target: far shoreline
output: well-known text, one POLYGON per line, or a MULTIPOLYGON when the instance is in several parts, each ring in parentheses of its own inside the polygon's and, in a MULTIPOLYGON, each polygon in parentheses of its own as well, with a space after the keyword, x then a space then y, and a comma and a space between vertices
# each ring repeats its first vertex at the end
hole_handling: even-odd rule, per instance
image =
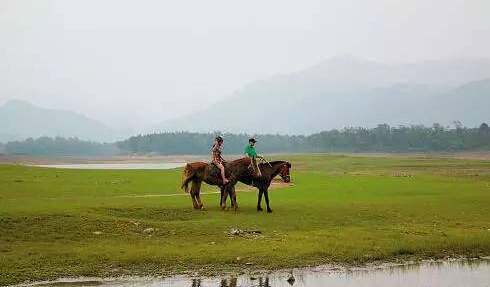
MULTIPOLYGON (((150 154, 133 154, 119 155, 108 157, 58 156, 46 156, 16 155, 0 154, 0 164, 44 165, 59 164, 96 164, 109 163, 113 164, 136 163, 176 163, 200 161, 208 162, 211 158, 206 155, 172 155, 150 154)), ((486 161, 490 160, 490 151, 475 151, 453 152, 364 152, 338 152, 316 153, 276 153, 264 154, 272 159, 278 157, 304 155, 326 155, 337 156, 360 157, 376 157, 399 158, 433 158, 450 159, 473 160, 481 160, 486 161)), ((240 155, 225 155, 225 158, 231 159, 240 157, 240 155)))

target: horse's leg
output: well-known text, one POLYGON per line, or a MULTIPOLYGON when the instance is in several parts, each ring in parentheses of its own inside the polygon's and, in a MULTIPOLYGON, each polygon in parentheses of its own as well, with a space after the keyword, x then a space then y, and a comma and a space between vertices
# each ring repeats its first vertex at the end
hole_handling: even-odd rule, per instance
POLYGON ((236 192, 234 184, 231 188, 230 186, 230 198, 235 211, 239 210, 238 209, 238 205, 236 199, 236 192))
POLYGON ((264 190, 264 195, 267 207, 267 212, 269 213, 273 212, 272 211, 269 204, 268 189, 268 188, 264 190))
POLYGON ((224 206, 223 205, 223 199, 225 191, 223 186, 221 186, 220 189, 220 207, 224 206))
POLYGON ((225 190, 222 201, 221 206, 222 210, 226 210, 226 201, 228 197, 228 192, 225 190))
POLYGON ((192 181, 192 185, 190 190, 190 194, 192 201, 193 207, 194 209, 198 209, 198 204, 196 200, 195 182, 196 181, 192 181))
POLYGON ((227 187, 223 187, 222 189, 222 193, 220 205, 223 211, 224 210, 226 209, 226 202, 228 195, 229 191, 228 193, 228 189, 227 187))
POLYGON ((198 205, 198 209, 202 209, 200 210, 204 209, 204 206, 201 200, 200 195, 199 193, 197 196, 198 205))
POLYGON ((234 192, 235 194, 235 189, 234 187, 230 187, 228 193, 228 194, 230 197, 230 203, 231 207, 234 207, 235 206, 233 198, 234 192))
POLYGON ((196 197, 198 205, 197 204, 198 209, 203 209, 204 207, 200 197, 200 190, 202 182, 203 181, 198 181, 198 183, 197 181, 195 185, 196 187, 196 197))
POLYGON ((191 193, 190 195, 192 200, 192 204, 194 209, 198 209, 198 205, 195 197, 194 194, 191 193))
POLYGON ((257 207, 257 211, 263 211, 262 207, 261 206, 261 202, 263 193, 263 189, 261 188, 259 188, 258 199, 257 207))

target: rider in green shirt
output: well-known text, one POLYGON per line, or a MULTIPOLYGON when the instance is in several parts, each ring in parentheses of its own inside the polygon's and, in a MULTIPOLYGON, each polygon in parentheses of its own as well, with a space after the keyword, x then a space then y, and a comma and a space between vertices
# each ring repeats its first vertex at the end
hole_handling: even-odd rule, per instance
POLYGON ((261 156, 257 155, 256 151, 254 146, 257 141, 253 138, 250 138, 249 140, 249 144, 245 147, 244 151, 245 157, 248 157, 254 160, 252 162, 257 169, 256 168, 257 174, 257 176, 261 177, 261 172, 256 161, 253 159, 260 158, 264 158, 261 156))
POLYGON ((253 138, 250 138, 249 140, 249 144, 245 147, 244 152, 245 156, 251 158, 262 158, 262 157, 257 155, 256 151, 254 146, 257 141, 253 138))

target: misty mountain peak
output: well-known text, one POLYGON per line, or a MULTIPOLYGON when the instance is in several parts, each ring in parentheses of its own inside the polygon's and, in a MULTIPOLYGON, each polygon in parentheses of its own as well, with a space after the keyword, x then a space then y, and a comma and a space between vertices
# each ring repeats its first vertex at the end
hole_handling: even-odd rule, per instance
POLYGON ((16 140, 22 140, 29 137, 34 137, 49 136, 54 137, 58 136, 65 137, 77 137, 85 140, 112 141, 123 138, 125 136, 120 132, 109 127, 104 124, 72 111, 41 108, 31 103, 21 100, 10 100, 2 107, 0 107, 0 142, 16 140))
POLYGON ((10 101, 6 102, 3 108, 6 109, 12 110, 13 109, 33 109, 37 107, 35 106, 29 102, 21 100, 8 100, 10 101))
POLYGON ((364 59, 352 54, 342 54, 330 58, 325 61, 327 63, 354 63, 365 62, 369 62, 368 60, 364 59))
POLYGON ((377 65, 377 63, 372 61, 367 60, 350 54, 343 54, 345 55, 340 55, 330 58, 319 63, 305 70, 314 72, 330 70, 342 70, 355 69, 356 67, 377 65))

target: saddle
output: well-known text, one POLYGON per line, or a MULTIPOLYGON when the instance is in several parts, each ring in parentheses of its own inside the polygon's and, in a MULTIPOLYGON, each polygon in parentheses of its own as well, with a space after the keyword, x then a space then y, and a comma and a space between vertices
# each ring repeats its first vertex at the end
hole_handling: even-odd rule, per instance
MULTIPOLYGON (((221 178, 221 172, 219 168, 218 168, 214 162, 210 162, 209 175, 212 177, 216 177, 221 178)), ((225 168, 227 167, 227 163, 224 161, 223 160, 223 164, 225 168)))

